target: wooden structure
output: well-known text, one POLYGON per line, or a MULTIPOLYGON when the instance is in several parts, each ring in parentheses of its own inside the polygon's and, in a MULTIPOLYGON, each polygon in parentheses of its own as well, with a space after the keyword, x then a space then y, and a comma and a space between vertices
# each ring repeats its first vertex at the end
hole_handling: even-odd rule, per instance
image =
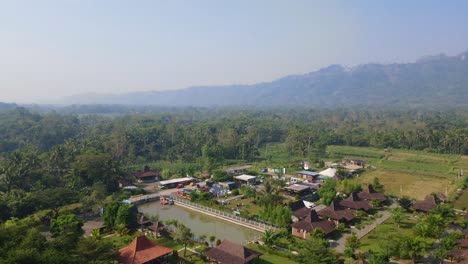
POLYGON ((307 239, 310 237, 310 233, 315 229, 319 229, 323 231, 327 235, 335 230, 335 226, 333 222, 326 220, 320 219, 316 211, 312 209, 309 213, 306 218, 300 221, 296 222, 292 224, 292 235, 300 238, 307 239))
POLYGON ((372 207, 368 202, 363 200, 359 199, 358 195, 356 192, 352 192, 349 197, 344 200, 343 199, 340 203, 341 206, 352 209, 357 210, 361 210, 368 211, 373 208, 372 207))
POLYGON ((418 201, 413 204, 413 209, 420 212, 427 213, 436 208, 437 207, 437 203, 435 198, 434 195, 427 195, 423 201, 418 201))
POLYGON ((353 211, 349 209, 347 209, 339 205, 339 203, 335 200, 333 200, 331 204, 329 206, 322 210, 318 212, 318 215, 334 220, 336 223, 341 222, 349 223, 354 220, 355 216, 353 211))
POLYGON ((255 259, 262 255, 262 254, 256 251, 246 248, 241 245, 235 243, 228 240, 224 240, 220 245, 207 251, 205 255, 212 263, 233 264, 240 264, 251 263, 255 259))
POLYGON ((173 249, 159 244, 149 239, 144 235, 142 235, 135 238, 128 246, 121 249, 119 251, 120 256, 119 263, 126 264, 134 264, 157 263, 161 262, 167 256, 173 253, 173 249))
POLYGON ((371 184, 369 184, 365 190, 358 193, 358 198, 362 200, 372 201, 377 200, 378 200, 382 203, 387 201, 387 197, 382 193, 375 191, 375 190, 371 184))

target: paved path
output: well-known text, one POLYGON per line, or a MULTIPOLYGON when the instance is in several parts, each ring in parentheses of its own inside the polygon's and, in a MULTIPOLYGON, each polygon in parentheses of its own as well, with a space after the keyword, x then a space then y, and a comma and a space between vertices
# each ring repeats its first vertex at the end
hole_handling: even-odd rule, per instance
MULTIPOLYGON (((385 210, 384 211, 380 211, 378 212, 382 215, 380 217, 375 219, 374 222, 366 226, 362 229, 361 230, 353 229, 351 233, 355 233, 358 239, 360 239, 369 233, 373 230, 380 224, 386 221, 391 217, 391 213, 389 211, 385 210)), ((332 241, 331 243, 331 247, 334 248, 337 252, 342 253, 344 252, 346 242, 346 238, 352 234, 350 233, 345 233, 336 241, 332 241)), ((397 206, 396 204, 392 204, 389 208, 393 208, 397 206)))

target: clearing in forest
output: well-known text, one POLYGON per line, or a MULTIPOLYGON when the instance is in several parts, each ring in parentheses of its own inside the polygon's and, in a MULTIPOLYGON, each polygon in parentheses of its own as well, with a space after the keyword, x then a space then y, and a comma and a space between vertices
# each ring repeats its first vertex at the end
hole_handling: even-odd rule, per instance
POLYGON ((385 185, 385 189, 386 193, 401 196, 407 196, 416 199, 422 199, 428 194, 435 192, 448 193, 449 195, 454 192, 460 181, 457 176, 459 169, 463 169, 465 173, 468 173, 468 156, 430 153, 419 151, 401 150, 393 149, 385 151, 383 149, 339 146, 328 146, 328 152, 331 156, 336 157, 357 158, 366 160, 368 165, 375 167, 375 169, 368 169, 357 177, 356 180, 364 184, 371 183, 374 177, 378 177, 381 183, 385 185))

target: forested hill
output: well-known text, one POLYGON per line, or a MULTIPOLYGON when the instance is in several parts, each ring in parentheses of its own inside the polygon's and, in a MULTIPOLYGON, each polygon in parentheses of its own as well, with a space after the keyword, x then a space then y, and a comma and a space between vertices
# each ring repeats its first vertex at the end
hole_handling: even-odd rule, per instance
POLYGON ((180 90, 156 92, 141 92, 117 95, 81 95, 67 98, 61 103, 92 104, 161 105, 180 106, 202 106, 253 105, 259 106, 284 105, 292 106, 297 105, 315 107, 353 106, 357 105, 372 106, 464 106, 468 105, 468 51, 456 56, 439 55, 422 59, 414 63, 400 64, 367 64, 348 69, 339 65, 333 65, 308 74, 288 76, 275 81, 250 85, 243 85, 195 87, 180 90))

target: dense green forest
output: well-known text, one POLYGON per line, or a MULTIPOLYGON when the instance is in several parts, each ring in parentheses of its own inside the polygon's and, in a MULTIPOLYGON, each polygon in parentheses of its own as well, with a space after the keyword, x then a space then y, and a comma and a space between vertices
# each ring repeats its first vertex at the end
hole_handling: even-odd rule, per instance
POLYGON ((351 109, 334 110, 288 109, 266 110, 226 108, 189 108, 171 109, 158 113, 114 115, 77 115, 52 112, 43 114, 34 113, 24 108, 0 111, 0 203, 1 211, 0 220, 6 220, 12 217, 24 217, 38 210, 52 208, 89 198, 91 193, 109 194, 117 190, 117 177, 130 173, 131 165, 157 161, 176 162, 190 164, 181 174, 212 170, 229 160, 244 161, 253 161, 264 158, 259 156, 259 150, 269 144, 280 143, 285 146, 284 151, 291 156, 311 158, 325 151, 327 145, 371 146, 381 148, 401 148, 443 153, 468 154, 468 113, 462 109, 442 111, 407 110, 373 110, 351 109))
MULTIPOLYGON (((114 112, 103 114, 77 114, 51 111, 37 112, 30 109, 9 105, 5 110, 0 110, 0 224, 0 258, 10 263, 53 263, 62 261, 63 252, 73 257, 65 262, 80 263, 103 256, 103 263, 116 258, 110 245, 81 237, 81 223, 71 214, 59 214, 59 207, 80 202, 80 213, 94 211, 105 204, 112 206, 120 199, 117 186, 118 177, 129 175, 136 167, 146 163, 175 164, 184 164, 179 171, 168 172, 168 167, 161 166, 163 177, 215 170, 221 166, 230 163, 252 162, 270 158, 262 150, 273 144, 281 146, 281 150, 288 156, 311 159, 326 156, 326 146, 332 145, 369 146, 380 148, 399 148, 441 153, 468 154, 468 113, 463 109, 454 109, 442 111, 410 110, 346 109, 329 110, 299 109, 183 108, 173 108, 118 114, 114 112), (51 222, 50 230, 55 239, 49 242, 40 234, 45 215, 51 222), (42 212, 34 218, 25 218, 36 212, 42 212), (2 239, 15 236, 15 240, 2 239)), ((128 208, 123 207, 118 214, 129 217, 128 208)))

